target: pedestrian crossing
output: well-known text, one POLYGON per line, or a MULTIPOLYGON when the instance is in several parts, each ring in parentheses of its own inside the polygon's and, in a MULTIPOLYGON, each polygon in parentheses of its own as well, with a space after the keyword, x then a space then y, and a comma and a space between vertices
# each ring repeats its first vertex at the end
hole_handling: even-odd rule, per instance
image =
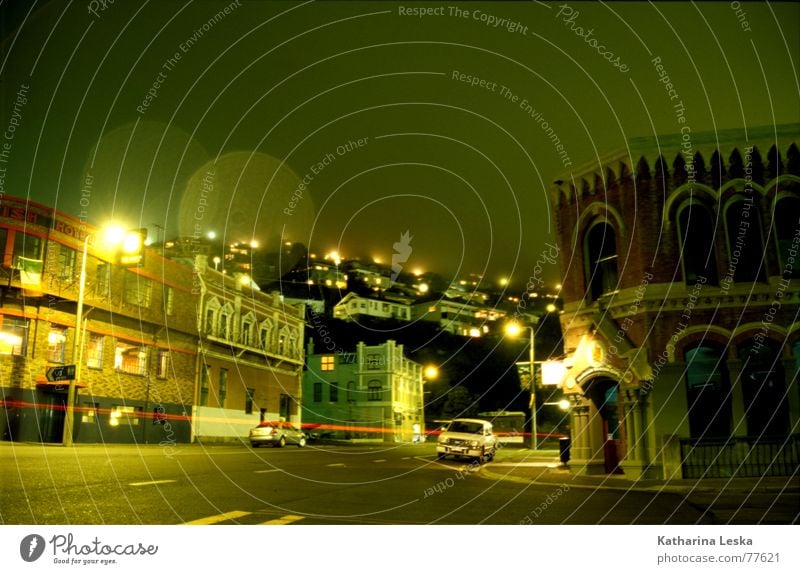
POLYGON ((284 515, 277 518, 264 519, 276 513, 272 512, 252 512, 237 510, 199 518, 183 523, 185 525, 210 525, 233 524, 264 525, 286 525, 295 523, 304 520, 305 516, 290 514, 284 515))

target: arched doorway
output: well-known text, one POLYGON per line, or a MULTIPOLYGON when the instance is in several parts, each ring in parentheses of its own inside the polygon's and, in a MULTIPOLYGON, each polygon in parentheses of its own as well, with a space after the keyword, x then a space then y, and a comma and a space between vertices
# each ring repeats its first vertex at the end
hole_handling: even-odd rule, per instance
POLYGON ((623 472, 619 465, 625 455, 626 447, 624 439, 624 421, 618 402, 619 384, 613 379, 605 376, 599 376, 591 379, 583 384, 584 394, 591 402, 596 409, 602 431, 602 444, 604 469, 607 474, 622 474, 623 472))

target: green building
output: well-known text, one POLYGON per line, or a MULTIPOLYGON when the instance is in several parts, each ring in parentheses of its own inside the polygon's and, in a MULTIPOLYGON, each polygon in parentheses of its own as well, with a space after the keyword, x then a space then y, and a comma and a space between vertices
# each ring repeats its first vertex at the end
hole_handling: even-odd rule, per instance
POLYGON ((303 382, 302 418, 304 427, 310 432, 333 438, 356 441, 412 442, 414 438, 414 424, 424 427, 423 397, 423 366, 404 357, 403 347, 390 340, 372 347, 359 342, 354 353, 340 352, 314 354, 313 343, 309 346, 303 382))

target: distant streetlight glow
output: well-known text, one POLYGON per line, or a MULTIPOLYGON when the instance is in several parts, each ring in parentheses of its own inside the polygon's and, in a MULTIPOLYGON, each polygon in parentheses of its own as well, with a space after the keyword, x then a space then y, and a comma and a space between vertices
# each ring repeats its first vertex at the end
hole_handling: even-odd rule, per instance
POLYGON ((429 287, 427 284, 423 283, 421 283, 418 287, 419 292, 425 294, 423 293, 427 293, 429 289, 429 287))
POLYGON ((212 240, 216 238, 216 232, 212 231, 208 231, 207 234, 207 238, 212 240))
POLYGON ((552 313, 556 311, 557 309, 556 305, 552 303, 551 303, 546 306, 546 308, 547 312, 552 313))
POLYGON ((499 280, 499 284, 502 286, 507 286, 509 282, 508 278, 504 277, 503 277, 499 280))
POLYGON ((439 373, 438 368, 432 365, 425 367, 424 374, 425 378, 429 380, 433 380, 437 378, 439 373))

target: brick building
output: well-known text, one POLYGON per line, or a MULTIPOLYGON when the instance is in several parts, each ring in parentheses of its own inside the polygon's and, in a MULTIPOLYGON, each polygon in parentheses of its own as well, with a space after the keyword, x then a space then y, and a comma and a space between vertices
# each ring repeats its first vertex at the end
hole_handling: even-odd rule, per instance
POLYGON ((572 466, 584 473, 624 473, 630 476, 735 476, 789 473, 796 471, 798 456, 800 341, 800 158, 796 144, 800 125, 765 128, 636 140, 623 152, 610 154, 553 183, 553 192, 563 276, 564 311, 561 318, 568 371, 561 385, 571 400, 572 466))
POLYGON ((73 438, 77 442, 131 442, 170 445, 197 439, 216 440, 247 436, 248 429, 262 418, 285 418, 299 423, 303 322, 303 308, 282 304, 279 297, 267 295, 236 277, 228 277, 209 268, 203 255, 196 256, 195 267, 163 258, 158 251, 147 249, 141 264, 125 266, 120 259, 120 251, 104 239, 103 232, 78 219, 28 200, 0 196, 0 408, 2 440, 62 442, 68 381, 49 382, 45 376, 49 368, 80 364, 73 438), (75 345, 77 304, 84 245, 87 251, 81 344, 75 345))
POLYGON ((124 267, 117 262, 117 251, 108 247, 98 229, 49 207, 21 199, 2 197, 0 201, 0 387, 4 407, 0 412, 0 425, 4 440, 62 442, 68 382, 48 382, 46 374, 48 367, 76 364, 80 359, 82 368, 76 401, 74 439, 78 442, 138 442, 171 444, 190 440, 190 419, 196 369, 197 339, 191 269, 163 259, 148 251, 141 266, 124 267), (86 280, 83 313, 82 345, 74 345, 79 281, 85 239, 87 243, 86 280))

